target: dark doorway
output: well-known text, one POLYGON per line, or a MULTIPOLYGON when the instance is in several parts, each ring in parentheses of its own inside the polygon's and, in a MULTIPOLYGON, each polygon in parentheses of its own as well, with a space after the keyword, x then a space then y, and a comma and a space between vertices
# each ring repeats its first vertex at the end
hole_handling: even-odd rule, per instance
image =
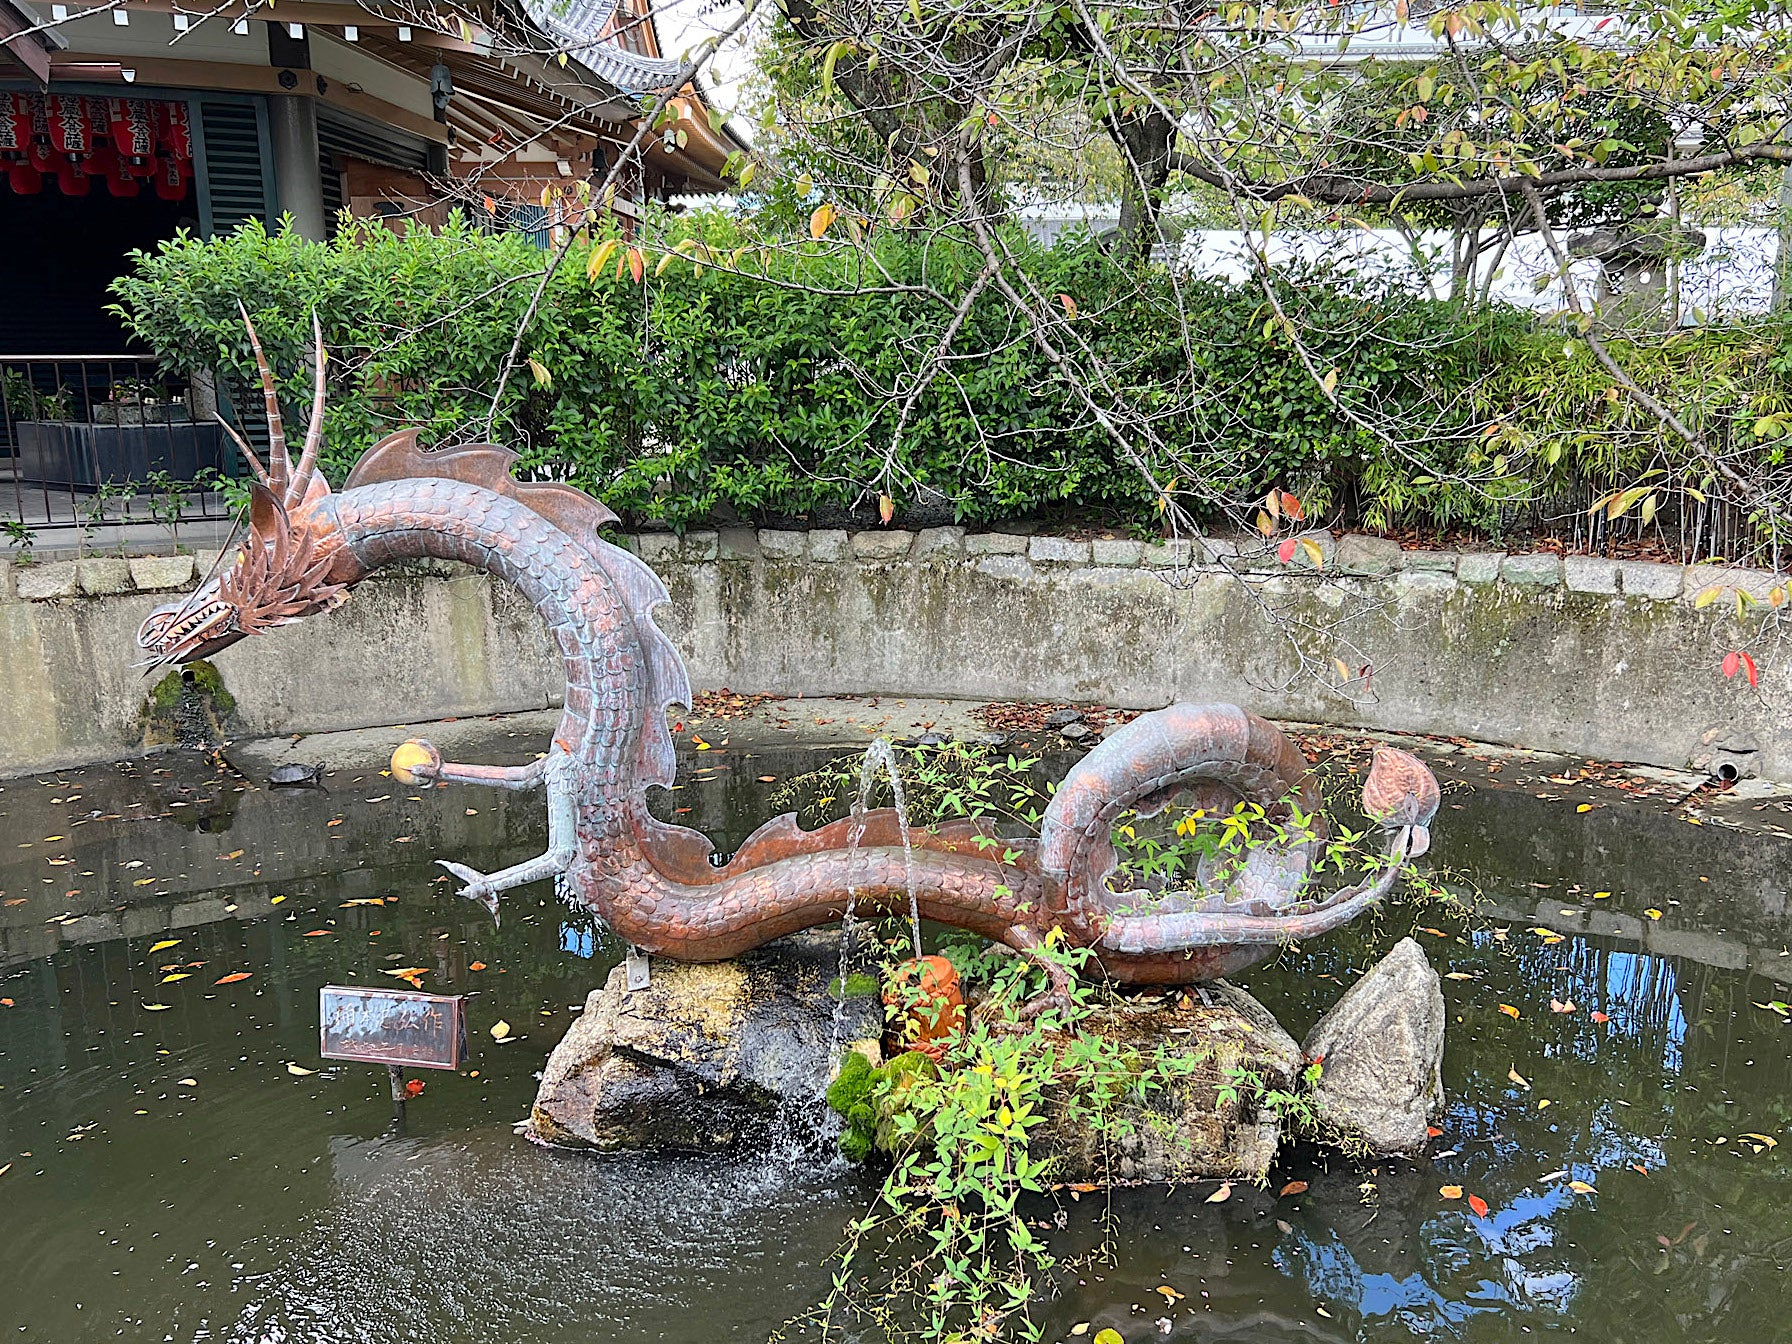
POLYGON ((127 269, 126 253, 171 238, 182 224, 197 232, 197 210, 191 183, 184 201, 165 201, 146 186, 136 198, 114 198, 97 182, 88 197, 66 197, 49 181, 41 192, 22 196, 0 187, 0 354, 112 354, 132 349, 120 324, 103 309, 113 299, 106 287, 127 269))

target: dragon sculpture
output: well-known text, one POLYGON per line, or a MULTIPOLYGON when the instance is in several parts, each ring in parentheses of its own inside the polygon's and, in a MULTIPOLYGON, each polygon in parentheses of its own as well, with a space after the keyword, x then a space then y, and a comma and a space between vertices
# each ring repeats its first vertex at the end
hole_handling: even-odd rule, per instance
MULTIPOLYGON (((1424 852, 1440 792, 1431 771, 1406 752, 1379 749, 1364 788, 1365 806, 1390 837, 1374 880, 1318 896, 1304 896, 1319 843, 1311 834, 1251 848, 1244 861, 1185 892, 1110 889, 1117 862, 1111 831, 1124 811, 1147 816, 1174 805, 1229 811, 1239 799, 1260 803, 1271 822, 1314 811, 1319 798, 1305 759, 1273 724, 1230 705, 1177 705, 1140 716, 1092 750, 1058 786, 1035 840, 998 839, 991 823, 969 821, 916 830, 905 852, 893 810, 871 811, 805 832, 789 814, 766 823, 720 866, 705 835, 651 817, 646 789, 674 783, 675 757, 666 709, 690 700, 686 669, 652 616, 668 593, 648 565, 598 535, 616 516, 569 484, 513 480, 514 453, 490 444, 424 452, 408 430, 371 447, 335 493, 318 470, 324 400, 322 336, 315 323, 317 383, 304 445, 295 466, 289 455, 272 376, 251 326, 270 432, 267 466, 238 438, 255 475, 247 537, 188 598, 151 614, 137 637, 153 666, 212 656, 242 638, 337 607, 364 576, 389 561, 428 557, 467 562, 518 588, 535 606, 564 659, 565 707, 546 757, 514 768, 447 763, 428 742, 408 741, 393 754, 393 773, 402 783, 462 782, 547 791, 550 840, 545 854, 489 874, 441 861, 494 916, 500 891, 551 877, 639 951, 695 962, 725 959, 796 930, 843 918, 850 888, 861 909, 907 912, 912 888, 921 914, 1031 953, 1050 936, 1092 949, 1099 973, 1126 983, 1194 983, 1236 973, 1273 955, 1281 944, 1338 928, 1388 892, 1405 861, 1424 852)), ((1048 999, 1067 988, 1052 962, 1048 999)))

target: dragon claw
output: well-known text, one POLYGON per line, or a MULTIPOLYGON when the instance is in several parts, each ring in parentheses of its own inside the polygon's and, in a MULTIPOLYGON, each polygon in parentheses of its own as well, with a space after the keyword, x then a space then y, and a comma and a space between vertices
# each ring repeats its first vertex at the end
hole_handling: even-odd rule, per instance
POLYGON ((464 884, 458 894, 481 905, 491 914, 496 923, 499 919, 499 910, 496 890, 488 882, 485 875, 465 865, 446 860, 437 859, 436 863, 464 884))

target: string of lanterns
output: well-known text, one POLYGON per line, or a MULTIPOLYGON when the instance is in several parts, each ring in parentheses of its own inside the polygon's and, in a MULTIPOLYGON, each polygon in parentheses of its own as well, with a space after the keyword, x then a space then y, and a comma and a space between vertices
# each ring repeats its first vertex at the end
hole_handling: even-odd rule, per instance
POLYGON ((65 196, 88 196, 95 181, 102 181, 113 197, 136 197, 147 184, 161 200, 177 201, 185 198, 193 172, 192 143, 185 103, 127 98, 29 93, 0 94, 0 170, 13 193, 36 194, 51 180, 65 196))

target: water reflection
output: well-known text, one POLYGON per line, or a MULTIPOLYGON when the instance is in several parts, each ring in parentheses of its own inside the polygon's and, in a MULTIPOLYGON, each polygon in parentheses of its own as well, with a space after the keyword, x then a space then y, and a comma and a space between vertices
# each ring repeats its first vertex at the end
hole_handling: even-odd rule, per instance
MULTIPOLYGON (((9 1240, 0 1264, 0 1325, 22 1338, 277 1341, 759 1339, 823 1295, 842 1227, 872 1190, 798 1131, 769 1156, 740 1159, 597 1159, 542 1152, 513 1135, 544 1055, 620 953, 600 927, 540 892, 519 894, 500 928, 452 895, 429 859, 447 854, 490 870, 542 846, 540 800, 453 789, 410 796, 377 774, 332 777, 328 794, 273 795, 191 764, 77 772, 0 793, 0 1048, 0 1166, 9 1240), (384 983, 393 968, 424 968, 426 988, 468 993, 475 1055, 465 1076, 432 1075, 402 1137, 388 1134, 384 1074, 316 1059, 316 988, 323 983, 384 983), (502 1016, 517 1038, 498 1044, 488 1029, 502 1016)), ((1691 826, 1645 805, 1588 812, 1499 789, 1455 795, 1434 856, 1475 910, 1394 909, 1261 969, 1248 983, 1298 1037, 1393 940, 1414 930, 1448 981, 1447 1111, 1432 1159, 1365 1166, 1294 1156, 1263 1190, 1127 1191, 1070 1204, 1057 1249, 1085 1258, 1047 1314, 1048 1339, 1112 1325, 1129 1341, 1511 1340, 1529 1331, 1607 1340, 1773 1340, 1788 1307, 1789 1028, 1760 1004, 1785 997, 1789 846, 1691 826)), ((724 853, 765 816, 768 783, 814 763, 809 753, 698 756, 655 808, 708 832, 724 853)))

